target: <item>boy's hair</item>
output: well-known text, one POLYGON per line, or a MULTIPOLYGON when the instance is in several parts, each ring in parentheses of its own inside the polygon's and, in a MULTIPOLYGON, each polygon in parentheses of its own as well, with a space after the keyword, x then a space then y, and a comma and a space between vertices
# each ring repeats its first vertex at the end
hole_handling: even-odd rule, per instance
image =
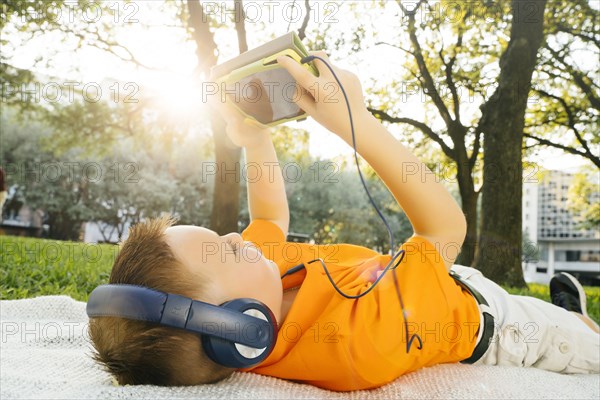
MULTIPOLYGON (((167 386, 211 383, 226 378, 235 370, 218 365, 208 358, 202 347, 200 336, 189 332, 142 321, 129 320, 117 317, 97 317, 90 319, 89 331, 95 350, 93 358, 104 366, 106 370, 115 376, 119 384, 151 384, 167 386)), ((174 217, 168 215, 142 222, 131 228, 129 236, 122 244, 113 266, 109 283, 135 284, 200 300, 205 287, 209 283, 206 278, 192 273, 178 260, 165 240, 164 230, 175 223, 174 217)))

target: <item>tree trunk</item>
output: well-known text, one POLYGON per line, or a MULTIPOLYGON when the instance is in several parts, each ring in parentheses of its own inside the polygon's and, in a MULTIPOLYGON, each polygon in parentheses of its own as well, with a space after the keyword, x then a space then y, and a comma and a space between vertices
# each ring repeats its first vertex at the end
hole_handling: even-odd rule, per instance
POLYGON ((480 126, 484 135, 483 149, 484 159, 484 181, 482 189, 482 214, 480 238, 475 264, 488 278, 498 283, 514 286, 525 286, 521 262, 522 226, 522 149, 524 118, 532 75, 537 59, 537 53, 543 38, 543 19, 546 0, 513 0, 511 5, 512 9, 512 21, 510 41, 500 60, 500 74, 496 91, 482 107, 482 115, 480 126))
POLYGON ((461 207, 467 222, 467 233, 459 254, 456 260, 456 264, 471 266, 474 262, 477 243, 477 205, 478 193, 475 189, 472 175, 473 169, 475 164, 470 162, 465 145, 465 140, 466 128, 459 124, 454 124, 454 128, 449 130, 449 134, 454 138, 454 160, 457 166, 456 178, 458 183, 461 200, 461 207))
POLYGON ((50 239, 60 240, 75 241, 79 240, 79 235, 81 227, 81 221, 74 220, 65 215, 67 213, 59 212, 48 212, 48 223, 50 227, 49 236, 50 239))
POLYGON ((211 125, 213 129, 213 137, 215 145, 215 157, 217 168, 215 179, 211 217, 210 221, 211 229, 221 235, 232 232, 238 232, 238 219, 240 207, 240 158, 241 152, 239 148, 234 148, 225 131, 225 121, 218 116, 211 116, 211 125))
MULTIPOLYGON (((211 116, 211 122, 215 147, 215 156, 217 164, 217 173, 215 177, 215 185, 213 195, 213 201, 211 217, 211 229, 220 234, 224 234, 238 231, 238 220, 240 208, 240 162, 241 150, 235 147, 226 135, 225 128, 225 121, 218 116, 211 116)), ((235 27, 238 39, 238 46, 240 54, 248 50, 245 27, 245 16, 241 0, 235 0, 234 6, 235 14, 235 27)))
MULTIPOLYGON (((462 187, 461 188, 461 196, 462 204, 461 206, 467 222, 467 233, 459 255, 454 263, 462 265, 470 266, 474 263, 477 246, 477 206, 478 192, 474 191, 472 185, 470 190, 465 190, 464 194, 462 187)), ((460 180, 458 185, 462 186, 460 180)))
MULTIPOLYGON (((211 215, 210 228, 220 234, 238 231, 238 220, 240 205, 240 159, 241 151, 232 144, 225 132, 225 123, 219 115, 211 115, 211 125, 215 147, 216 172, 211 215)), ((205 15, 199 0, 187 0, 190 16, 188 23, 193 30, 193 37, 197 45, 197 53, 199 69, 204 72, 205 77, 209 76, 210 67, 216 65, 217 59, 216 44, 214 40, 214 36, 209 27, 210 16, 205 15)), ((241 13, 241 17, 236 15, 236 27, 240 52, 246 51, 247 47, 243 11, 240 0, 235 0, 235 7, 236 13, 241 13)))

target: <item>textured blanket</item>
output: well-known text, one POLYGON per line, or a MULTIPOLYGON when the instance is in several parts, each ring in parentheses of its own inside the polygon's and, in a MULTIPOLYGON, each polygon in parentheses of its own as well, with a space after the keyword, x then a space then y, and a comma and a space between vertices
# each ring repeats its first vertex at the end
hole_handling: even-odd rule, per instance
POLYGON ((0 399, 191 399, 239 398, 264 399, 350 398, 369 399, 507 399, 511 398, 528 399, 538 398, 549 399, 569 398, 574 399, 600 399, 600 375, 563 375, 536 369, 448 364, 423 369, 399 378, 392 383, 375 390, 340 393, 327 391, 314 387, 250 373, 236 373, 218 384, 189 387, 115 386, 109 374, 105 372, 90 358, 91 346, 87 333, 87 318, 84 304, 65 296, 46 296, 31 299, 0 301, 1 338, 0 349, 0 399))

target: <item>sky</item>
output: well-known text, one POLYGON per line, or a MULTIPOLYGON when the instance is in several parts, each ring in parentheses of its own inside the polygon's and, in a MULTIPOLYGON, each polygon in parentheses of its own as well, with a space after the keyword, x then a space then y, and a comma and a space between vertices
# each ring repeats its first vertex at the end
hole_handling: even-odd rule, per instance
MULTIPOLYGON (((97 49, 84 49, 75 54, 70 51, 63 51, 52 57, 52 67, 48 69, 40 68, 39 72, 52 76, 79 79, 82 84, 108 79, 135 83, 157 98, 162 105, 177 115, 203 113, 195 108, 201 96, 201 88, 193 84, 196 64, 195 44, 187 39, 184 30, 179 27, 165 26, 165 21, 171 20, 161 2, 141 1, 126 3, 115 1, 111 7, 118 13, 112 16, 98 16, 92 6, 86 10, 73 9, 68 17, 66 11, 60 16, 67 22, 69 17, 74 21, 96 24, 106 21, 113 24, 119 42, 128 48, 144 64, 158 68, 154 71, 135 67, 97 49)), ((329 53, 334 65, 354 72, 359 76, 364 90, 374 81, 380 84, 393 80, 406 56, 402 51, 386 45, 373 45, 348 57, 329 53)), ((302 15, 290 14, 292 1, 272 2, 267 6, 263 1, 246 1, 247 24, 249 47, 254 48, 271 35, 278 36, 299 28, 302 15)), ((352 148, 310 118, 304 122, 289 122, 290 127, 308 130, 310 134, 310 150, 312 154, 325 158, 351 154, 352 148)), ((320 29, 329 26, 330 34, 349 35, 348 24, 343 23, 348 17, 350 2, 342 4, 325 1, 316 2, 310 23, 309 30, 318 24, 320 29)), ((46 52, 48 48, 57 47, 57 38, 45 35, 17 49, 11 60, 16 67, 31 68, 33 60, 46 52)), ((573 170, 586 163, 582 158, 564 154, 560 150, 549 149, 530 159, 541 164, 545 169, 564 169, 573 170)), ((397 6, 388 1, 386 11, 374 14, 365 8, 367 3, 355 3, 362 15, 376 18, 376 25, 382 37, 391 36, 399 23, 397 6)), ((218 29, 215 40, 220 46, 221 56, 219 63, 237 55, 237 38, 234 29, 218 29)), ((424 118, 424 108, 417 96, 401 104, 403 114, 418 119, 424 118)), ((227 23, 227 15, 211 7, 211 16, 221 22, 227 23)), ((388 128, 398 138, 402 138, 405 127, 396 125, 388 128)), ((225 3, 228 10, 233 8, 232 2, 203 2, 209 6, 225 3)))

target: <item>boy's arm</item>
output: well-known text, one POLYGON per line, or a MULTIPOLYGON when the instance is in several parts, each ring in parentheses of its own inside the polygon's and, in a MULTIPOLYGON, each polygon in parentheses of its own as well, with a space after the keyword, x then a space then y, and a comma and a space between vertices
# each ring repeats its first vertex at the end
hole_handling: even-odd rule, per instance
MULTIPOLYGON (((466 234, 466 220, 459 206, 448 192, 436 179, 435 175, 424 164, 396 139, 366 109, 360 83, 356 75, 348 71, 332 66, 345 89, 352 112, 357 150, 361 155, 373 168, 389 189, 410 220, 414 231, 414 235, 424 237, 434 245, 442 257, 448 271, 457 257, 466 234)), ((352 146, 352 138, 347 106, 341 91, 331 90, 332 85, 337 88, 337 82, 325 64, 319 60, 314 60, 321 76, 315 77, 293 60, 283 57, 277 61, 293 75, 302 90, 302 95, 297 97, 297 104, 316 120, 352 146)), ((324 52, 311 52, 319 56, 331 64, 324 52)))
MULTIPOLYGON (((461 209, 453 198, 427 166, 391 135, 379 121, 370 114, 358 117, 355 121, 355 131, 357 151, 373 168, 389 189, 408 217, 414 230, 413 236, 422 236, 434 245, 440 254, 448 271, 458 255, 466 234, 466 219, 461 209)), ((352 146, 351 138, 345 141, 352 146)))
POLYGON ((247 166, 256 166, 256 168, 248 168, 247 176, 248 205, 251 219, 264 219, 269 220, 278 225, 283 232, 285 237, 287 237, 289 225, 289 209, 282 172, 278 162, 277 156, 272 142, 270 132, 266 132, 269 134, 267 138, 253 146, 245 147, 246 159, 247 166), (257 176, 250 176, 251 170, 256 170, 257 176))
POLYGON ((250 220, 261 219, 271 221, 280 227, 287 238, 289 223, 289 210, 283 177, 272 141, 270 131, 267 127, 262 128, 244 123, 244 117, 237 110, 227 103, 222 103, 216 99, 211 99, 208 104, 219 111, 227 123, 226 131, 228 136, 234 144, 245 149, 247 186, 250 220))

